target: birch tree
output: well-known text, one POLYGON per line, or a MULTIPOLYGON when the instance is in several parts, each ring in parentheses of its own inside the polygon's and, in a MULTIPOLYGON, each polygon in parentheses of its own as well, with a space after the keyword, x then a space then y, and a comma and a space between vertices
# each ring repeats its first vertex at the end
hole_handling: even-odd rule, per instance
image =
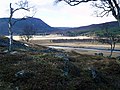
POLYGON ((13 22, 12 20, 13 16, 15 13, 16 12, 22 10, 26 11, 30 11, 30 8, 32 7, 28 7, 28 1, 26 0, 22 0, 14 4, 18 5, 17 6, 17 8, 15 8, 11 5, 13 4, 11 2, 9 6, 10 12, 10 16, 9 17, 8 24, 9 38, 9 52, 13 51, 12 50, 13 36, 13 30, 12 29, 13 27, 18 21, 25 20, 26 17, 24 15, 24 17, 13 22))
POLYGON ((98 34, 97 36, 99 39, 97 40, 103 43, 111 45, 110 46, 110 53, 109 57, 112 57, 113 53, 114 49, 115 51, 116 42, 117 44, 120 38, 120 36, 111 32, 107 29, 105 28, 103 31, 102 35, 98 34))

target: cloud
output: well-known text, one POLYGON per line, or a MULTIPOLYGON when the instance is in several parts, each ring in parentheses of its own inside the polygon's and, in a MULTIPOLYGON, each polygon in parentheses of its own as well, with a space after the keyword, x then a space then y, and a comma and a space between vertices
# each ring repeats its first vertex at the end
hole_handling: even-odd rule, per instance
MULTIPOLYGON (((70 27, 78 26, 82 26, 92 24, 104 22, 109 21, 115 20, 114 18, 110 16, 111 17, 98 18, 94 16, 92 16, 92 15, 94 11, 92 7, 91 9, 90 3, 86 3, 82 4, 72 7, 65 3, 66 2, 61 2, 56 5, 54 5, 54 1, 56 0, 28 0, 28 1, 30 4, 30 6, 35 6, 36 9, 37 7, 37 14, 36 12, 35 17, 39 18, 46 22, 48 24, 52 26, 72 26, 70 27)), ((7 2, 4 0, 2 1, 0 1, 0 9, 1 7, 0 12, 1 12, 0 17, 9 16, 9 11, 6 10, 9 10, 9 5, 10 1, 13 3, 17 2, 18 1, 20 0, 9 0, 7 2)), ((23 16, 27 13, 29 16, 30 14, 26 12, 21 11, 17 13, 15 13, 14 18, 18 17, 22 17, 23 16)))

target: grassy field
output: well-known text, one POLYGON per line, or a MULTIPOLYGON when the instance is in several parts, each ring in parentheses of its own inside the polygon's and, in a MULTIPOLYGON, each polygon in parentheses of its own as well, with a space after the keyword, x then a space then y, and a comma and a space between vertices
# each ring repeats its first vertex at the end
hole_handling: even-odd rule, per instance
MULTIPOLYGON (((74 47, 78 47, 82 48, 80 47, 85 48, 97 48, 110 49, 110 45, 106 44, 104 44, 96 42, 70 42, 58 43, 54 43, 50 41, 52 40, 31 40, 30 42, 32 43, 41 45, 46 46, 63 46, 74 47)), ((94 55, 94 53, 102 53, 100 52, 104 53, 104 56, 109 56, 110 52, 104 52, 100 50, 91 51, 89 50, 81 50, 70 48, 72 49, 66 49, 64 50, 69 51, 73 50, 79 53, 83 54, 94 55)), ((114 52, 113 55, 115 57, 120 56, 120 52, 114 52)), ((119 49, 120 51, 120 44, 116 44, 116 48, 114 49, 119 49)))
MULTIPOLYGON (((92 39, 93 37, 80 36, 74 37, 61 36, 57 35, 49 35, 45 36, 33 36, 35 37, 31 39, 33 40, 30 40, 31 43, 45 46, 63 46, 74 47, 78 47, 82 48, 80 47, 85 48, 97 48, 110 49, 110 45, 100 43, 96 42, 70 42, 56 43, 52 42, 52 40, 62 39, 66 40, 66 39, 70 40, 70 39, 72 40, 77 39, 75 40, 80 39, 92 39)), ((94 53, 102 53, 100 52, 104 53, 104 56, 109 56, 110 54, 110 52, 104 52, 100 50, 91 51, 89 50, 85 50, 71 49, 67 50, 69 49, 65 49, 66 51, 70 51, 73 50, 79 53, 83 54, 94 55, 94 53)), ((120 56, 120 52, 114 52, 113 54, 113 58, 114 57, 120 56)), ((14 36, 15 41, 16 40, 20 40, 20 37, 18 36, 14 36)), ((118 44, 117 44, 115 49, 119 49, 120 51, 120 43, 118 44)))

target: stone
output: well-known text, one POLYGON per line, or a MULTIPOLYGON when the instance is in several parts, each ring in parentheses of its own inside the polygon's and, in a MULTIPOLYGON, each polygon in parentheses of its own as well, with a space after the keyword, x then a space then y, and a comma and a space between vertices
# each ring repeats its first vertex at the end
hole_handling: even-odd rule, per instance
POLYGON ((22 70, 20 71, 18 71, 15 75, 16 78, 23 79, 29 78, 34 76, 35 75, 31 72, 26 71, 22 70))
POLYGON ((105 54, 101 53, 94 53, 94 55, 99 56, 103 56, 105 54))

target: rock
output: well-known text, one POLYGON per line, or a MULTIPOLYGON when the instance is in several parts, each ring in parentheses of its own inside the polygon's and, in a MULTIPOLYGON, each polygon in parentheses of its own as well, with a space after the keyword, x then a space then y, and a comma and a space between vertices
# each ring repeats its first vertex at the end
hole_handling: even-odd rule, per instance
POLYGON ((117 56, 116 59, 119 60, 120 60, 120 56, 117 56))
POLYGON ((91 70, 92 77, 94 80, 97 76, 97 72, 95 68, 91 68, 90 70, 91 70))
POLYGON ((28 47, 30 46, 27 44, 23 44, 28 47))
POLYGON ((56 55, 55 53, 55 57, 62 58, 64 58, 65 60, 66 56, 64 53, 57 53, 56 55))
POLYGON ((16 78, 20 79, 24 79, 29 78, 34 76, 34 74, 30 72, 22 70, 20 71, 18 71, 15 75, 16 78))
POLYGON ((101 72, 100 74, 100 72, 95 69, 97 68, 92 67, 90 68, 89 69, 92 77, 96 84, 97 83, 108 83, 104 76, 103 76, 101 72))
POLYGON ((7 53, 10 51, 6 50, 2 52, 7 53))
POLYGON ((18 52, 17 51, 13 51, 9 53, 13 55, 18 54, 18 52))
POLYGON ((99 56, 103 56, 103 53, 99 53, 99 56))
POLYGON ((94 53, 94 55, 99 56, 103 56, 105 54, 101 53, 94 53))

